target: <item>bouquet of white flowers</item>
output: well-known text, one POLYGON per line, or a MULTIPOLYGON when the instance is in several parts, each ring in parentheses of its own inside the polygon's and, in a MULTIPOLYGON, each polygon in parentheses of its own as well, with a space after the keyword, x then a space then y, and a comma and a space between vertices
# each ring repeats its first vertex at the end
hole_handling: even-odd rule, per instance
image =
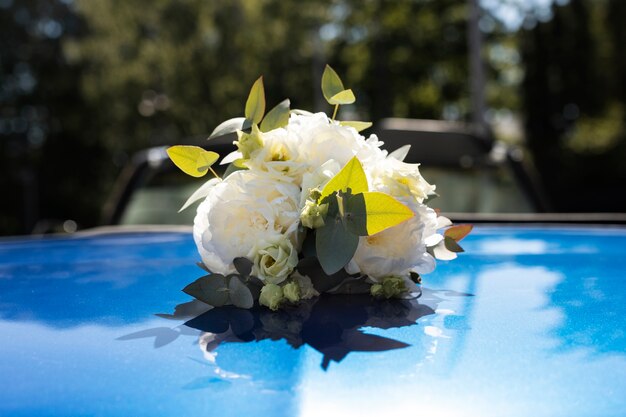
POLYGON ((190 197, 181 210, 201 199, 195 219, 193 236, 202 259, 199 265, 209 273, 187 286, 183 291, 213 306, 231 304, 244 308, 252 307, 255 301, 274 310, 317 296, 321 293, 370 293, 375 297, 415 297, 419 292, 420 275, 435 269, 435 258, 452 259, 463 249, 457 244, 471 229, 470 225, 452 226, 451 222, 425 204, 435 195, 435 188, 420 175, 418 164, 403 163, 409 145, 390 153, 381 148, 383 144, 374 134, 366 138, 359 133, 372 123, 335 120, 338 106, 355 102, 353 91, 345 89, 338 75, 327 65, 322 78, 322 90, 327 101, 334 106, 333 116, 290 109, 289 100, 283 101, 266 114, 262 76, 253 85, 245 107, 245 117, 228 120, 217 127, 208 139, 230 133, 237 132, 237 150, 223 158, 221 164, 229 164, 222 179, 211 168, 220 155, 195 146, 173 146, 167 150, 172 161, 187 174, 200 177, 211 171, 215 177, 204 184, 190 197))

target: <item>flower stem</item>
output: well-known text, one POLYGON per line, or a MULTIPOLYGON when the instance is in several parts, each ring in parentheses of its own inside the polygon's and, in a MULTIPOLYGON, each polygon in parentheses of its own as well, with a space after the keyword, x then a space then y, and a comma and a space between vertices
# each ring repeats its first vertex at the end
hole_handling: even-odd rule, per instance
POLYGON ((211 168, 213 167, 208 167, 208 168, 211 172, 216 178, 221 180, 222 178, 211 168))
POLYGON ((336 103, 333 114, 332 119, 334 121, 339 107, 338 103, 337 105, 336 103))

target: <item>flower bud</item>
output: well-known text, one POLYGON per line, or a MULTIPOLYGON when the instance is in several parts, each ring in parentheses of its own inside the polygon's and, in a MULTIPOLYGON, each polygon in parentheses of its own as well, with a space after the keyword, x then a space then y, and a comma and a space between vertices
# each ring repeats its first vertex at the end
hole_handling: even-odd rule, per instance
POLYGON ((401 277, 393 276, 383 278, 382 282, 377 284, 372 285, 370 289, 372 296, 379 298, 384 298, 388 299, 392 298, 397 297, 407 292, 408 290, 404 281, 401 277))
POLYGON ((320 205, 313 201, 307 200, 300 214, 300 219, 303 226, 307 227, 312 229, 317 228, 324 226, 324 219, 328 211, 328 204, 322 204, 320 205))
POLYGON ((294 281, 290 281, 282 287, 284 297, 292 303, 297 303, 301 298, 301 292, 298 283, 294 281))
POLYGON ((274 284, 267 284, 262 287, 259 299, 259 303, 269 308, 274 311, 278 310, 279 306, 283 302, 284 298, 283 292, 282 288, 278 285, 274 284))
POLYGON ((249 159, 254 152, 259 149, 263 148, 263 142, 260 135, 260 132, 257 133, 258 129, 255 131, 253 130, 250 134, 238 131, 238 141, 235 142, 240 153, 242 153, 244 159, 249 159))

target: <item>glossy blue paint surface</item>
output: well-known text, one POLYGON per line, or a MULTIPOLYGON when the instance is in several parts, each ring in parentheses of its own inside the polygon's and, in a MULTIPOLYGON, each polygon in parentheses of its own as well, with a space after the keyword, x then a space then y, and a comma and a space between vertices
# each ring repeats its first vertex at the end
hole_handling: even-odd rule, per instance
POLYGON ((346 304, 345 300, 325 299, 296 312, 275 314, 267 311, 212 311, 186 322, 203 311, 179 290, 201 274, 194 244, 189 233, 135 233, 38 240, 16 240, 0 242, 0 416, 179 416, 183 415, 256 416, 380 416, 395 412, 434 416, 621 416, 626 415, 626 228, 593 228, 479 227, 462 243, 467 252, 454 262, 440 262, 436 272, 424 277, 422 298, 410 303, 373 303, 357 298, 346 304))

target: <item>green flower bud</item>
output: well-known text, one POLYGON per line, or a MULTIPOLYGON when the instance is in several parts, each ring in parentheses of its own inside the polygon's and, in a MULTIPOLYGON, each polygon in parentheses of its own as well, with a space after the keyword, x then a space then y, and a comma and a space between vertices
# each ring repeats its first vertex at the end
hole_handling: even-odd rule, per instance
POLYGON ((373 285, 370 289, 371 295, 378 298, 384 298, 388 299, 400 296, 407 292, 408 290, 404 281, 401 277, 392 276, 383 278, 382 282, 373 285))
POLYGON ((292 303, 297 303, 301 298, 301 291, 298 283, 294 281, 290 281, 282 287, 284 297, 292 303))
POLYGON ((307 227, 312 229, 317 228, 324 226, 324 218, 326 217, 328 210, 328 204, 324 204, 318 205, 315 201, 307 200, 300 214, 300 219, 303 226, 307 227))
POLYGON ((259 299, 259 303, 269 308, 274 311, 278 310, 279 306, 283 302, 284 298, 283 292, 282 288, 278 285, 274 284, 267 284, 262 287, 259 299))
POLYGON ((263 142, 260 133, 258 129, 254 130, 250 133, 245 133, 241 131, 238 131, 238 139, 235 143, 239 150, 242 154, 244 159, 250 159, 251 155, 257 150, 263 148, 263 142))

